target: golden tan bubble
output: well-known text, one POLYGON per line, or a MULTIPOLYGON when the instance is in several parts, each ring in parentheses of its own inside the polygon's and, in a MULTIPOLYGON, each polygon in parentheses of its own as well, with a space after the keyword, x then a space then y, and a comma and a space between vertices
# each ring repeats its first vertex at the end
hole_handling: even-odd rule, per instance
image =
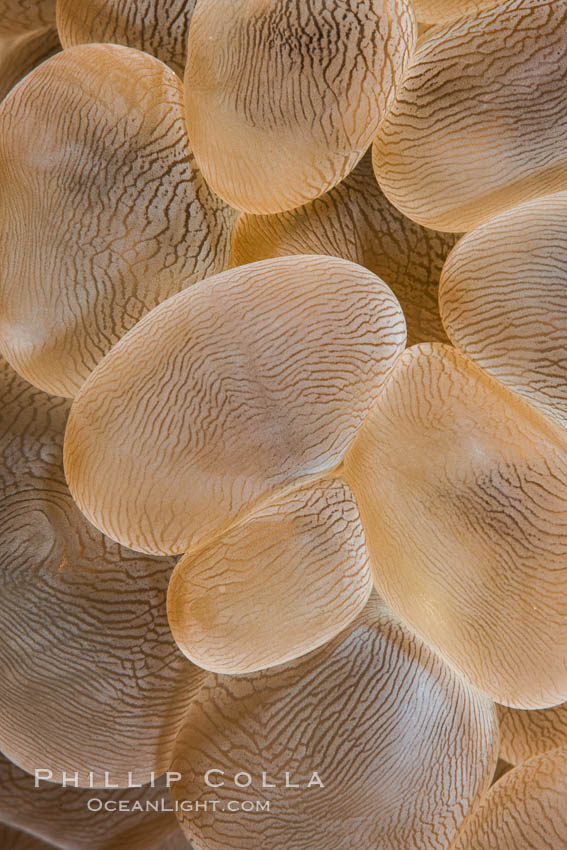
POLYGON ((329 257, 298 256, 265 261, 231 270, 188 289, 159 306, 114 347, 81 390, 71 411, 65 442, 66 477, 78 506, 97 527, 129 547, 156 554, 181 553, 206 543, 245 518, 252 510, 289 489, 323 475, 338 465, 405 345, 405 325, 400 306, 387 286, 368 270, 343 260, 329 257))
POLYGON ((367 603, 372 587, 367 551, 355 501, 347 486, 339 481, 330 481, 300 489, 281 497, 253 514, 246 521, 194 555, 190 553, 180 560, 170 582, 168 592, 168 615, 173 634, 179 646, 189 659, 204 668, 223 673, 246 673, 287 662, 324 644, 351 622, 367 603))
POLYGON ((428 32, 413 56, 404 81, 374 143, 374 166, 380 185, 390 200, 407 216, 427 227, 465 233, 501 212, 520 203, 567 188, 567 116, 561 96, 567 71, 567 52, 562 49, 567 37, 567 9, 564 4, 537 0, 509 0, 498 7, 428 32))
POLYGON ((485 370, 563 425, 567 426, 567 193, 558 193, 507 211, 464 237, 452 252, 443 269, 440 286, 440 308, 445 327, 452 341, 485 370))
POLYGON ((94 42, 109 42, 139 49, 158 58, 167 64, 182 78, 186 61, 186 52, 189 27, 196 0, 57 0, 57 23, 62 42, 65 47, 94 42))
POLYGON ((561 747, 567 747, 567 702, 555 707, 534 711, 524 711, 511 709, 503 706, 498 706, 498 714, 500 730, 500 749, 502 756, 516 765, 536 755, 561 747))
POLYGON ((344 477, 355 492, 369 548, 376 587, 388 605, 474 685, 499 702, 521 708, 545 708, 567 699, 567 672, 564 649, 567 642, 567 577, 564 566, 567 553, 567 437, 564 430, 489 376, 456 350, 437 344, 422 345, 407 349, 345 458, 344 477))
POLYGON ((567 747, 533 758, 508 773, 493 786, 486 798, 479 803, 466 821, 452 850, 546 850, 562 850, 567 844, 567 808, 565 804, 567 797, 567 747))
POLYGON ((418 639, 410 635, 374 596, 356 621, 326 646, 290 664, 252 675, 233 677, 210 675, 198 700, 191 707, 172 764, 184 777, 172 788, 174 799, 220 800, 218 811, 183 812, 181 823, 188 837, 209 850, 224 850, 227 846, 267 850, 336 850, 378 847, 382 850, 447 850, 455 833, 475 798, 486 790, 495 767, 497 730, 492 703, 470 688, 418 639), (230 813, 227 802, 247 800, 269 801, 271 810, 230 813), (204 775, 212 768, 223 773, 211 773, 209 781, 223 786, 209 788, 204 775), (286 788, 286 772, 290 781, 300 788, 286 788), (319 786, 312 773, 316 772, 324 788, 319 786), (264 781, 277 787, 261 787, 264 781))
POLYGON ((351 171, 371 143, 400 82, 415 40, 415 21, 407 0, 350 0, 329 5, 323 0, 292 3, 281 0, 199 0, 191 22, 185 80, 185 95, 188 129, 196 159, 211 187, 232 206, 251 213, 273 213, 298 206, 329 190, 351 171))
POLYGON ((502 0, 410 0, 418 22, 429 24, 436 24, 454 20, 464 16, 478 15, 483 11, 501 5, 502 0))
POLYGON ((0 240, 5 248, 0 280, 0 351, 21 375, 44 391, 72 397, 101 358, 130 327, 156 304, 193 282, 227 267, 232 213, 209 191, 193 160, 184 124, 181 84, 173 72, 155 58, 127 48, 111 45, 87 45, 60 52, 28 75, 0 105, 0 240))

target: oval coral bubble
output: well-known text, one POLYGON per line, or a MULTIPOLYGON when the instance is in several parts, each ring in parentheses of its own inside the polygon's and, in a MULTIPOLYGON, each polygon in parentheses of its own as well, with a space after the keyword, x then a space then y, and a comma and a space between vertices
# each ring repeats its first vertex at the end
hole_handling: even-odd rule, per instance
POLYGON ((567 796, 567 748, 562 748, 533 758, 505 774, 491 789, 485 799, 480 802, 465 822, 452 850, 556 850, 562 850, 567 844, 567 810, 565 803, 567 796))
POLYGON ((406 343, 402 310, 388 287, 368 270, 347 261, 329 257, 297 256, 260 262, 222 273, 182 292, 156 308, 116 345, 82 388, 73 405, 65 438, 65 467, 71 493, 89 520, 111 537, 132 548, 156 554, 182 553, 208 542, 243 519, 260 503, 336 468, 406 343))
POLYGON ((411 0, 412 7, 418 21, 430 25, 451 21, 464 16, 472 16, 477 15, 486 9, 492 8, 502 4, 502 0, 411 0))
POLYGON ((289 661, 322 645, 348 625, 365 606, 372 588, 367 551, 355 501, 346 484, 339 481, 325 481, 280 497, 195 554, 189 553, 179 561, 169 584, 167 605, 169 622, 178 645, 187 657, 200 666, 215 672, 236 674, 255 671, 289 661))
POLYGON ((442 319, 451 341, 489 373, 564 426, 567 426, 567 193, 559 193, 524 204, 505 212, 465 236, 451 252, 442 270, 439 296, 442 319))
POLYGON ((516 710, 502 706, 497 706, 500 731, 500 750, 502 757, 514 764, 518 764, 534 756, 562 747, 567 747, 567 702, 555 707, 534 711, 516 710))
POLYGON ((357 163, 371 143, 399 84, 415 40, 415 22, 407 0, 345 0, 330 4, 323 0, 291 4, 284 0, 198 0, 191 23, 185 79, 185 99, 188 130, 197 161, 210 186, 233 207, 252 213, 274 213, 303 204, 335 186, 357 163))
POLYGON ((520 708, 544 708, 567 699, 567 669, 564 658, 567 641, 567 436, 564 430, 493 379, 462 354, 446 345, 425 344, 407 349, 344 459, 344 476, 356 496, 369 549, 376 587, 388 605, 466 678, 496 701, 520 708))
POLYGON ((511 0, 498 7, 428 32, 416 51, 395 100, 378 133, 373 149, 374 166, 380 185, 390 200, 407 216, 427 227, 465 233, 501 212, 530 199, 567 188, 567 117, 561 95, 567 70, 567 53, 562 49, 567 37, 567 11, 565 4, 535 0, 511 0))
POLYGON ((162 62, 141 52, 113 45, 87 45, 63 51, 35 69, 0 103, 0 239, 3 245, 3 263, 0 272, 0 351, 20 374, 46 392, 72 397, 110 347, 151 308, 189 284, 227 267, 232 213, 209 190, 194 163, 186 134, 180 80, 162 62))
POLYGON ((172 789, 174 800, 218 799, 216 813, 198 810, 180 813, 182 827, 195 844, 211 850, 240 847, 268 850, 337 850, 378 847, 382 850, 446 850, 472 802, 487 789, 496 761, 497 726, 492 704, 460 679, 416 638, 410 635, 374 597, 355 622, 324 647, 295 662, 260 673, 234 677, 211 675, 187 716, 187 722, 178 740, 172 766, 184 777, 172 789), (227 802, 257 800, 268 807, 253 811, 239 810, 236 818, 227 802))
POLYGON ((196 0, 57 0, 57 22, 61 40, 65 48, 86 43, 112 43, 135 48, 155 56, 167 64, 182 78, 185 69, 188 31, 196 0))

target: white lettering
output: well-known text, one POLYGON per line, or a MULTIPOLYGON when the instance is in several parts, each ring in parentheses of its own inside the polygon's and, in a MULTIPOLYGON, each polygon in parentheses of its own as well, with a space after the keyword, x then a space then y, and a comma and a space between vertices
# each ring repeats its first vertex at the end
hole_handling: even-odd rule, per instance
POLYGON ((309 782, 307 786, 308 788, 314 785, 318 785, 317 786, 322 788, 326 787, 319 776, 318 772, 314 771, 309 782))
POLYGON ((286 771, 285 775, 286 779, 285 787, 288 788, 298 788, 301 786, 298 784, 290 783, 290 773, 286 771))
POLYGON ((37 788, 39 787, 39 782, 42 780, 46 781, 51 779, 53 775, 52 771, 48 769, 35 769, 34 772, 34 787, 37 788))
POLYGON ((262 776, 262 787, 265 788, 276 788, 277 786, 276 784, 268 783, 267 777, 267 773, 263 771, 262 776))
POLYGON ((132 772, 128 772, 128 780, 127 784, 129 788, 141 788, 143 784, 138 784, 134 782, 133 776, 132 772))
POLYGON ((110 778, 110 774, 107 770, 104 773, 104 785, 105 789, 118 789, 120 785, 113 784, 111 783, 110 778))
POLYGON ((224 777, 224 771, 217 769, 211 769, 206 772, 204 779, 207 785, 214 788, 223 787, 225 784, 223 780, 217 783, 215 783, 210 780, 210 776, 213 774, 218 774, 224 777))

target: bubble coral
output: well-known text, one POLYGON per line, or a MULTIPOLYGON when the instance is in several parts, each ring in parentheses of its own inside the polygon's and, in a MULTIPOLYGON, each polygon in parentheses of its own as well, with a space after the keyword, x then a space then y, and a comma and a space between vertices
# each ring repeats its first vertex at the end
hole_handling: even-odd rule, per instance
POLYGON ((389 202, 380 189, 373 173, 371 153, 369 151, 354 170, 335 188, 308 204, 287 212, 262 216, 241 214, 235 224, 232 237, 232 265, 239 265, 273 257, 300 254, 325 254, 341 257, 363 265, 387 282, 400 302, 407 324, 408 344, 429 341, 448 341, 438 311, 438 282, 444 260, 458 238, 455 234, 439 233, 420 226, 404 216, 389 202))
POLYGON ((61 50, 58 34, 55 27, 45 27, 4 40, 0 46, 0 102, 19 81, 42 62, 61 50))
POLYGON ((296 662, 260 673, 232 678, 210 674, 198 698, 193 702, 175 749, 173 766, 184 778, 172 788, 174 799, 217 799, 221 802, 215 813, 199 811, 182 813, 181 825, 189 838, 208 850, 223 850, 227 847, 260 847, 264 850, 340 850, 379 847, 384 850, 446 849, 475 797, 487 788, 495 766, 497 733, 493 705, 460 679, 418 639, 411 636, 374 596, 354 623, 323 648, 296 662), (231 814, 225 803, 250 799, 252 790, 246 777, 234 778, 243 769, 252 777, 254 798, 271 801, 272 811, 231 814), (218 772, 210 780, 223 787, 207 788, 202 776, 212 765, 218 772), (324 787, 307 785, 316 770, 324 787), (300 788, 285 788, 286 776, 300 788), (262 789, 263 773, 270 790, 262 789))
POLYGON ((104 354, 144 314, 166 297, 228 265, 231 213, 208 189, 193 161, 184 124, 181 85, 175 74, 157 59, 128 48, 111 45, 88 45, 63 51, 34 70, 0 103, 0 236, 4 253, 0 279, 0 350, 13 367, 30 382, 50 393, 72 397, 104 354))
POLYGON ((405 325, 400 306, 387 286, 368 270, 346 261, 330 257, 298 256, 264 261, 225 272, 172 297, 151 312, 114 347, 83 386, 73 405, 65 437, 65 470, 74 499, 90 521, 110 537, 134 549, 155 554, 183 553, 213 540, 272 499, 337 467, 405 345, 405 325))
POLYGON ((439 296, 441 315, 447 332, 453 343, 490 374, 563 425, 567 426, 567 193, 559 193, 527 203, 503 213, 465 236, 452 251, 442 271, 439 296))
POLYGON ((33 836, 19 829, 0 824, 0 846, 9 850, 53 850, 54 845, 46 843, 40 839, 33 836))
POLYGON ((469 681, 497 701, 517 708, 546 708, 567 699, 567 669, 564 656, 567 643, 567 576, 564 569, 567 550, 567 437, 564 430, 478 368, 457 350, 438 344, 425 344, 408 349, 399 359, 394 372, 345 457, 343 476, 355 493, 369 549, 376 588, 390 608, 469 681))
POLYGON ((189 703, 201 684, 202 674, 179 654, 168 626, 165 601, 173 560, 143 557, 118 546, 91 527, 76 508, 66 486, 62 465, 62 442, 70 402, 48 396, 27 384, 2 362, 0 374, 0 394, 3 403, 0 414, 0 562, 3 578, 0 617, 0 750, 26 770, 48 767, 56 781, 78 772, 80 785, 102 785, 108 770, 115 785, 149 781, 152 771, 158 775, 168 769, 173 744, 189 703))
POLYGON ((198 0, 190 26, 185 83, 185 100, 189 136, 199 166, 211 187, 232 206, 250 213, 274 213, 303 204, 333 187, 353 169, 371 143, 400 82, 415 41, 415 21, 407 0, 314 0, 290 3, 285 0, 198 0))
POLYGON ((533 758, 509 772, 496 783, 485 798, 477 804, 473 812, 467 819, 452 850, 540 850, 560 850, 567 845, 567 810, 565 803, 567 796, 567 748, 562 748, 533 758))
POLYGON ((518 764, 534 756, 556 749, 567 746, 567 702, 558 706, 537 711, 514 710, 504 706, 497 706, 500 732, 500 751, 502 756, 514 764, 518 764))
MULTIPOLYGON (((92 0, 59 0, 58 18, 65 50, 28 74, 0 104, 0 349, 25 378, 74 401, 46 397, 2 364, 0 551, 4 590, 0 615, 0 749, 25 770, 44 764, 57 782, 77 772, 79 785, 144 781, 167 768, 181 771, 174 799, 218 801, 216 810, 193 806, 179 812, 183 829, 201 848, 261 850, 508 850, 564 848, 567 734, 566 453, 563 324, 563 196, 541 197, 565 187, 565 3, 533 1, 414 0, 424 36, 408 69, 417 26, 408 0, 198 0, 92 0), (441 264, 460 231, 472 229, 445 262, 439 302, 449 336, 462 351, 448 347, 435 300, 441 264), (234 212, 226 201, 245 211, 234 228, 232 270, 226 271, 234 212), (268 808, 231 810, 256 795, 268 808), (188 27, 185 91, 181 80, 188 27), (209 770, 223 782, 207 784, 209 770)), ((31 794, 32 778, 4 759, 0 764, 0 843, 69 850, 178 850, 187 845, 170 812, 109 817, 85 811, 86 799, 164 801, 162 787, 100 792, 50 787, 31 794)), ((8 21, 0 77, 5 91, 43 57, 52 23, 20 0, 17 28, 8 21)))
POLYGON ((503 5, 428 32, 414 54, 404 80, 374 142, 374 168, 384 193, 403 213, 422 225, 441 230, 464 232, 473 229, 504 210, 534 198, 567 188, 567 114, 563 107, 564 78, 567 73, 567 53, 563 48, 567 34, 567 8, 564 3, 538 0, 508 0, 503 5))
POLYGON ((109 42, 135 48, 155 56, 168 65, 182 78, 184 73, 189 26, 196 0, 57 0, 57 23, 62 43, 66 48, 92 42, 109 42))
POLYGON ((416 17, 419 22, 432 25, 449 21, 465 16, 479 15, 482 11, 501 5, 502 0, 411 0, 412 7, 416 17))
POLYGON ((12 36, 21 34, 25 32, 49 26, 54 26, 56 19, 56 0, 0 0, 0 36, 8 35, 12 36))
POLYGON ((241 673, 259 670, 293 659, 325 643, 356 617, 368 600, 372 586, 364 535, 353 495, 342 481, 329 481, 292 491, 271 503, 194 555, 191 551, 179 561, 168 588, 168 616, 173 635, 186 656, 203 668, 223 673, 241 673))

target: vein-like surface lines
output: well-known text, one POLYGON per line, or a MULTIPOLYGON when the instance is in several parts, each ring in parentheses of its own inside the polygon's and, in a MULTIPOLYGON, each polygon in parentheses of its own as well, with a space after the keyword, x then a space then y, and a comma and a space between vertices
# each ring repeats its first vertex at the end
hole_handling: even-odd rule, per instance
POLYGON ((20 34, 24 32, 48 26, 54 26, 56 15, 56 0, 0 0, 0 36, 20 34))
POLYGON ((62 42, 65 47, 91 42, 109 42, 135 48, 155 56, 167 64, 182 78, 185 66, 189 26, 196 0, 57 0, 57 22, 62 42))
POLYGON ((159 774, 167 769, 172 745, 188 704, 201 682, 201 672, 179 654, 168 627, 164 604, 173 561, 139 556, 116 545, 91 527, 76 508, 65 484, 62 466, 62 443, 69 402, 44 395, 19 378, 5 363, 1 367, 0 442, 1 469, 0 534, 0 566, 2 573, 0 622, 0 749, 29 772, 39 767, 51 770, 55 781, 61 780, 63 770, 87 786, 93 771, 93 784, 104 782, 104 771, 110 771, 112 783, 127 784, 129 770, 136 782, 146 781, 152 770, 159 774))
POLYGON ((175 74, 157 59, 128 48, 111 45, 86 45, 61 52, 30 73, 0 105, 0 240, 4 249, 0 278, 0 351, 18 372, 44 391, 72 397, 99 360, 130 327, 156 304, 193 282, 223 269, 228 263, 232 213, 211 193, 195 165, 187 140, 183 113, 181 84, 175 74))
POLYGON ((251 672, 292 660, 324 644, 350 623, 364 607, 370 595, 372 584, 366 547, 355 501, 346 484, 332 480, 297 490, 273 502, 196 554, 188 553, 178 564, 168 588, 168 615, 173 634, 180 648, 192 661, 209 670, 222 673, 251 672))
POLYGON ((88 519, 112 538, 135 549, 156 554, 180 553, 204 544, 246 517, 259 504, 308 479, 318 478, 338 466, 405 344, 405 324, 399 304, 387 286, 368 270, 347 261, 330 257, 298 256, 263 261, 220 274, 167 300, 146 317, 112 349, 82 388, 72 408, 65 441, 66 476, 75 500, 88 519))
POLYGON ((488 372, 567 427, 567 193, 559 193, 523 205, 502 214, 466 236, 452 252, 442 272, 440 290, 440 310, 447 332, 453 342, 488 372))
POLYGON ((58 34, 55 27, 46 27, 29 33, 25 33, 10 39, 6 42, 2 43, 0 51, 0 102, 20 80, 42 62, 61 50, 58 34))
POLYGON ((45 842, 24 831, 8 826, 4 824, 0 824, 0 846, 6 850, 53 850, 55 845, 45 842))
POLYGON ((492 788, 484 800, 480 802, 466 822, 452 850, 546 850, 563 850, 567 845, 567 747, 533 758, 503 776, 492 788))
POLYGON ((479 14, 484 10, 500 5, 499 0, 411 0, 411 4, 417 19, 420 23, 433 24, 451 21, 466 15, 474 15, 479 14))
MULTIPOLYGON (((156 780, 155 785, 125 790, 93 790, 59 786, 41 781, 35 788, 35 777, 22 771, 0 755, 0 820, 16 829, 21 829, 62 850, 192 850, 179 830, 174 813, 161 810, 170 808, 168 791, 163 780, 156 780), (100 801, 108 810, 89 810, 89 800, 100 801), (126 811, 117 810, 121 800, 126 811)), ((42 844, 22 844, 22 850, 34 850, 42 844)), ((2 845, 3 850, 12 850, 11 845, 2 845)))
POLYGON ((399 84, 415 42, 415 21, 407 0, 249 0, 199 0, 191 22, 185 80, 185 96, 189 134, 198 163, 212 188, 235 208, 254 213, 275 213, 303 204, 335 186, 357 163, 371 143, 399 84))
POLYGON ((518 764, 533 756, 561 747, 567 747, 567 703, 555 707, 536 711, 525 711, 512 709, 502 706, 498 706, 498 713, 500 732, 500 753, 503 758, 514 764, 518 764))
POLYGON ((445 345, 418 345, 406 351, 345 458, 345 477, 356 495, 371 557, 376 586, 388 605, 473 684, 498 701, 518 708, 544 708, 567 700, 567 569, 567 440, 564 430, 489 376, 459 352, 445 345))
POLYGON ((567 112, 563 106, 567 72, 567 4, 550 0, 509 0, 503 5, 430 32, 417 50, 394 103, 379 132, 374 147, 374 165, 379 182, 388 197, 401 211, 421 224, 441 230, 467 232, 497 214, 519 203, 567 188, 567 112))
POLYGON ((470 688, 418 640, 410 635, 374 597, 354 623, 323 648, 289 665, 242 677, 209 677, 177 742, 173 766, 184 778, 172 788, 175 799, 219 799, 218 810, 182 813, 182 826, 197 846, 213 850, 351 850, 378 847, 382 850, 440 850, 447 847, 476 795, 487 789, 495 765, 496 721, 492 704, 470 688), (227 801, 253 799, 269 804, 269 811, 239 812, 237 818, 227 810, 227 801), (208 781, 221 787, 209 788, 202 777, 213 767, 208 781))
POLYGON ((439 233, 420 226, 403 216, 386 198, 378 186, 372 168, 371 155, 369 151, 354 170, 335 188, 307 205, 279 214, 260 216, 242 214, 235 224, 232 241, 232 259, 234 265, 280 256, 315 253, 342 257, 364 265, 388 283, 400 302, 407 322, 409 344, 427 341, 447 341, 439 315, 438 300, 438 282, 444 260, 458 238, 453 234, 439 233))

